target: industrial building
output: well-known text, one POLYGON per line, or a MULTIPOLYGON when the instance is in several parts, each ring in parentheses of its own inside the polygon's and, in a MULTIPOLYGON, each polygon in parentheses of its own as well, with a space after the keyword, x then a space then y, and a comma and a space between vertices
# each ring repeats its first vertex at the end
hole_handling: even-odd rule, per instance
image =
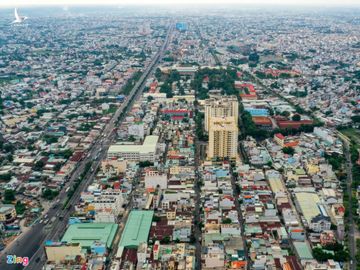
POLYGON ((71 243, 79 243, 82 248, 90 248, 96 243, 102 243, 107 247, 105 248, 110 248, 114 239, 118 226, 118 224, 110 223, 80 223, 76 224, 70 224, 62 239, 62 242, 71 243))
POLYGON ((142 243, 147 243, 150 230, 154 213, 154 211, 136 210, 132 210, 130 213, 119 243, 118 253, 117 257, 120 257, 122 252, 126 248, 136 248, 142 243))
POLYGON ((147 161, 154 162, 156 153, 157 145, 159 137, 157 136, 147 136, 144 141, 142 145, 132 144, 119 144, 111 145, 108 151, 108 158, 122 158, 128 161, 147 161))

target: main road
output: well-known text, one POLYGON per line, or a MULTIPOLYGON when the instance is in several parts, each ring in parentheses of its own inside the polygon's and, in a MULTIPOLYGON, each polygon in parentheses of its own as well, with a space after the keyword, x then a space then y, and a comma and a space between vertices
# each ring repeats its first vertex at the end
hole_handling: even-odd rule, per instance
POLYGON ((103 130, 102 135, 92 147, 85 158, 79 164, 75 170, 66 186, 61 191, 56 199, 60 202, 58 207, 52 207, 46 214, 48 220, 55 220, 47 224, 44 222, 34 224, 31 229, 19 236, 12 245, 7 248, 1 253, 0 260, 0 270, 24 269, 23 265, 10 265, 6 263, 6 255, 15 255, 18 257, 30 257, 30 264, 25 268, 28 269, 40 270, 45 262, 44 245, 44 241, 48 239, 59 240, 66 228, 68 220, 73 212, 73 206, 79 201, 81 192, 85 190, 93 180, 101 161, 106 155, 109 146, 114 140, 116 135, 113 131, 116 125, 126 114, 131 108, 133 103, 142 92, 145 86, 145 82, 155 69, 162 58, 165 50, 167 48, 173 28, 172 22, 169 27, 163 44, 159 50, 154 56, 149 64, 143 72, 141 76, 126 99, 114 114, 103 130), (89 162, 92 163, 91 169, 87 171, 84 179, 80 184, 68 202, 69 207, 64 208, 60 207, 66 202, 67 198, 66 188, 72 186, 74 183, 84 171, 86 166, 89 162), (94 159, 95 155, 99 158, 94 159))
POLYGON ((357 263, 356 256, 356 243, 355 230, 356 232, 355 225, 353 215, 352 201, 353 199, 352 184, 353 180, 352 169, 353 166, 350 151, 350 144, 347 140, 343 140, 346 160, 347 185, 347 191, 349 199, 349 204, 348 202, 349 207, 348 211, 349 215, 348 216, 349 228, 348 233, 349 245, 350 261, 349 268, 350 270, 354 270, 358 267, 356 267, 357 263))

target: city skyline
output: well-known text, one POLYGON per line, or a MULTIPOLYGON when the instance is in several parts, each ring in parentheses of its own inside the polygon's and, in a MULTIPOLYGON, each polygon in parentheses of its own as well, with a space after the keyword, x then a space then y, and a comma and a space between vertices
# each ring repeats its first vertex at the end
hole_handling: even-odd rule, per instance
MULTIPOLYGON (((335 4, 349 3, 354 1, 328 1, 334 5, 325 5, 323 0, 292 1, 293 6, 280 6, 285 0, 266 1, 269 5, 248 6, 242 3, 255 1, 215 0, 192 0, 193 6, 179 5, 155 6, 165 0, 105 1, 50 1, 59 6, 38 6, 45 0, 25 1, 15 0, 17 7, 0 8, 0 270, 112 269, 253 270, 279 269, 288 270, 358 270, 360 261, 360 68, 360 25, 359 8, 336 8, 335 4), (32 2, 32 6, 22 8, 20 3, 32 2), (122 5, 93 6, 117 2, 122 5), (305 7, 294 7, 298 3, 309 4, 305 7), (71 6, 80 3, 91 6, 71 6)), ((14 1, 0 1, 12 5, 14 1)))

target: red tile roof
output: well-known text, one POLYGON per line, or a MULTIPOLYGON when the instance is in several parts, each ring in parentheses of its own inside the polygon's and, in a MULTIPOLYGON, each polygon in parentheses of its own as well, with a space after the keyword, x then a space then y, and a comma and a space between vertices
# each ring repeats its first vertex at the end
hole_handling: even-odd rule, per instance
POLYGON ((302 125, 309 125, 313 124, 313 121, 311 120, 292 121, 288 120, 282 121, 283 120, 278 120, 277 123, 280 129, 281 128, 298 128, 302 125))
POLYGON ((252 117, 253 122, 257 125, 272 125, 272 122, 270 118, 266 117, 258 116, 254 116, 256 117, 252 117))

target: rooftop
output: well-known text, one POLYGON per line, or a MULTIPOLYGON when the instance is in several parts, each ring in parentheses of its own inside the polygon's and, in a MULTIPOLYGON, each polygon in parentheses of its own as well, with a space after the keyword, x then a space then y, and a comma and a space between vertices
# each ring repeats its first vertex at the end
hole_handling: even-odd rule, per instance
POLYGON ((156 136, 152 135, 153 136, 147 136, 144 141, 142 145, 111 145, 108 151, 108 153, 128 152, 135 152, 144 153, 155 152, 157 143, 159 138, 160 137, 156 136))
POLYGON ((309 225, 310 223, 312 218, 320 214, 320 212, 317 204, 321 201, 319 197, 316 193, 300 192, 295 194, 295 195, 300 207, 303 214, 309 225))
POLYGON ((62 242, 75 243, 79 243, 83 247, 90 247, 95 241, 99 241, 105 243, 108 248, 110 248, 112 244, 114 238, 118 227, 118 225, 113 223, 82 223, 80 224, 71 224, 65 233, 62 239, 62 242))
POLYGON ((132 210, 130 213, 126 224, 120 240, 119 247, 138 247, 141 242, 147 242, 154 213, 154 211, 132 210))
POLYGON ((313 257, 310 249, 306 242, 293 242, 294 246, 301 260, 302 259, 313 259, 313 257))

